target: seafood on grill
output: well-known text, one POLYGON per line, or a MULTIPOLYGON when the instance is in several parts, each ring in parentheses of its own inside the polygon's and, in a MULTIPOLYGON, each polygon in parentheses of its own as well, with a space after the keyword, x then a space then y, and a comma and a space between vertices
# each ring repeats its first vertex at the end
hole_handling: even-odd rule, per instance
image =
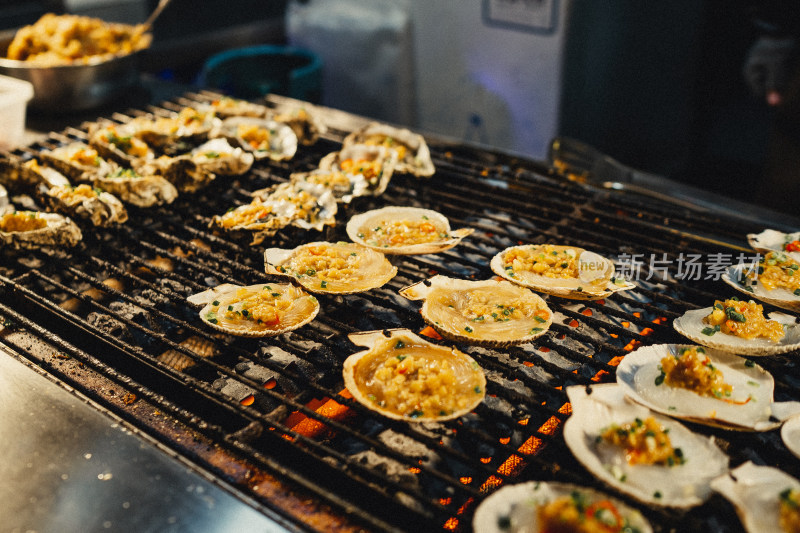
POLYGON ((294 132, 288 125, 264 118, 244 117, 232 117, 223 120, 218 128, 211 135, 215 137, 223 137, 228 139, 232 145, 237 146, 252 153, 257 160, 268 159, 275 161, 289 160, 296 154, 298 139, 294 132))
POLYGON ((246 117, 265 118, 270 109, 263 105, 240 99, 227 96, 223 96, 214 100, 210 104, 216 115, 222 119, 233 117, 246 117))
POLYGON ((82 238, 81 230, 71 219, 60 214, 31 211, 6 212, 0 219, 0 246, 13 249, 32 249, 44 247, 71 247, 76 245, 82 238))
POLYGON ((570 246, 546 244, 529 244, 506 248, 491 259, 490 266, 494 273, 512 282, 537 291, 565 298, 583 300, 594 300, 604 298, 616 292, 635 288, 635 285, 615 275, 614 262, 586 249, 570 246))
POLYGON ((572 406, 572 414, 563 427, 565 443, 579 462, 602 482, 643 503, 667 507, 686 508, 702 504, 710 495, 710 481, 728 471, 728 458, 717 446, 712 439, 694 433, 675 420, 655 413, 640 405, 627 402, 622 388, 615 384, 567 387, 567 394, 572 406))
POLYGON ((336 200, 348 204, 354 197, 363 196, 369 194, 369 184, 362 174, 352 174, 341 171, 317 169, 309 172, 291 173, 290 180, 294 182, 305 183, 320 184, 330 188, 336 200))
POLYGON ((369 349, 350 355, 345 361, 343 367, 344 384, 355 399, 367 408, 389 418, 411 422, 423 422, 451 420, 468 413, 480 404, 485 396, 486 380, 482 369, 474 359, 456 349, 434 344, 405 329, 353 333, 348 336, 353 343, 369 349))
POLYGON ((429 279, 401 289, 399 294, 411 300, 424 300, 421 312, 423 319, 445 338, 466 343, 497 347, 527 343, 546 333, 552 323, 552 312, 542 298, 528 289, 506 281, 493 280, 476 281, 456 279, 437 275, 429 279))
POLYGON ((800 231, 791 233, 786 233, 772 229, 768 229, 758 234, 747 234, 749 244, 756 250, 761 253, 773 251, 786 253, 796 261, 800 262, 800 231))
POLYGON ((124 202, 139 207, 149 207, 171 203, 177 198, 178 192, 175 186, 163 177, 158 175, 142 175, 132 169, 117 167, 116 170, 105 176, 92 176, 89 182, 93 187, 109 192, 124 202))
POLYGON ((266 116, 277 122, 283 123, 289 126, 294 132, 301 144, 308 146, 313 145, 321 135, 327 132, 327 126, 320 121, 308 104, 300 105, 283 104, 267 112, 266 116))
POLYGON ((187 106, 168 117, 156 116, 139 116, 126 123, 126 130, 143 141, 151 148, 160 154, 172 156, 187 152, 193 147, 207 140, 212 133, 220 128, 222 121, 216 116, 213 107, 205 105, 200 105, 193 107, 187 106))
POLYGON ((723 281, 741 292, 772 305, 796 312, 800 311, 800 263, 788 253, 779 251, 768 251, 758 257, 758 261, 748 265, 742 263, 728 267, 722 276, 723 281))
POLYGON ((113 194, 94 188, 87 184, 80 184, 76 186, 66 185, 60 185, 41 192, 40 197, 43 203, 51 210, 78 219, 84 219, 90 221, 94 226, 103 227, 108 227, 126 222, 128 218, 127 211, 121 201, 113 194))
POLYGON ((733 297, 726 300, 717 300, 712 307, 690 310, 673 321, 673 326, 676 331, 693 341, 704 346, 742 355, 756 356, 773 355, 788 352, 800 348, 800 328, 795 317, 781 313, 771 313, 768 318, 764 316, 763 307, 752 300, 742 301, 733 297))
POLYGON ((428 177, 433 175, 435 170, 426 141, 421 135, 414 133, 407 129, 402 129, 376 122, 372 122, 348 135, 343 142, 343 147, 361 144, 368 145, 383 146, 396 152, 398 161, 396 167, 396 172, 409 173, 419 177, 428 177))
POLYGON ((215 174, 208 169, 199 166, 191 156, 179 156, 171 157, 164 155, 157 158, 144 160, 134 168, 136 175, 153 178, 160 177, 173 185, 179 193, 191 193, 203 188, 216 178, 215 174))
POLYGON ((244 174, 252 167, 255 158, 252 153, 246 152, 241 147, 233 147, 225 138, 214 138, 193 149, 190 155, 191 159, 200 171, 226 176, 236 176, 244 174))
POLYGON ((133 167, 140 164, 142 160, 146 160, 155 157, 154 153, 146 143, 137 137, 132 127, 111 123, 105 123, 89 130, 89 144, 103 158, 116 163, 124 167, 133 167))
POLYGON ((256 285, 244 286, 224 284, 191 296, 187 299, 191 304, 203 306, 199 313, 201 320, 214 329, 233 335, 249 337, 268 337, 295 330, 309 323, 316 317, 320 307, 316 298, 290 283, 265 283, 256 285))
POLYGON ((462 239, 475 231, 471 228, 463 228, 451 231, 448 219, 440 213, 427 209, 412 207, 389 206, 360 214, 352 217, 346 227, 346 232, 352 241, 387 254, 405 255, 438 253, 449 249, 460 243, 462 239))
POLYGON ((348 294, 365 291, 382 286, 396 275, 397 270, 383 254, 357 244, 344 242, 312 242, 292 249, 269 248, 264 252, 266 273, 292 277, 308 291, 318 293, 348 294))
POLYGON ((323 185, 288 182, 269 188, 252 192, 253 200, 248 204, 239 206, 222 215, 215 216, 211 224, 227 231, 247 231, 253 234, 253 245, 260 244, 264 238, 271 236, 281 229, 291 224, 304 229, 322 230, 325 225, 334 225, 337 204, 332 191, 323 185))
POLYGON ((800 481, 779 469, 768 466, 758 466, 748 461, 726 474, 714 480, 711 485, 713 489, 727 499, 734 507, 747 533, 781 532, 796 532, 800 521, 800 481))
POLYGON ((36 159, 25 160, 12 154, 2 154, 0 158, 0 184, 14 192, 33 193, 42 187, 47 188, 60 185, 69 185, 70 183, 66 176, 51 167, 40 165, 36 159))
POLYGON ((786 418, 800 412, 800 402, 773 402, 774 381, 771 375, 753 362, 728 352, 691 345, 659 344, 639 348, 625 356, 617 370, 617 381, 628 397, 652 410, 676 418, 729 429, 753 431, 766 431, 778 427, 786 418))
MULTIPOLYGON (((355 145, 348 147, 344 147, 338 152, 329 153, 319 161, 319 171, 344 174, 352 185, 347 188, 355 191, 359 182, 366 181, 366 189, 358 185, 359 194, 349 193, 353 196, 380 195, 386 190, 394 171, 397 161, 397 153, 378 146, 355 145)), ((343 190, 345 186, 341 185, 336 189, 343 190)))
POLYGON ((39 156, 44 164, 53 168, 68 178, 71 182, 89 182, 98 177, 108 176, 118 169, 118 165, 101 157, 97 150, 84 143, 73 142, 48 150, 39 151, 39 156))
POLYGON ((473 521, 473 531, 484 533, 521 533, 551 531, 592 531, 607 533, 652 533, 652 527, 639 512, 618 500, 598 491, 578 485, 555 482, 532 481, 503 487, 484 500, 476 509, 473 521))

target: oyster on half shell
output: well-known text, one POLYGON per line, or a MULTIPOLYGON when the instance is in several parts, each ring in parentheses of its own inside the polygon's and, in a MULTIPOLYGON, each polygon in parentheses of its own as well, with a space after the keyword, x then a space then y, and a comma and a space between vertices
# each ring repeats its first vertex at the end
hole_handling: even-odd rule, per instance
POLYGON ((568 517, 574 517, 576 522, 588 527, 595 526, 597 531, 612 533, 652 533, 652 528, 645 518, 636 510, 613 498, 593 489, 566 483, 533 481, 503 487, 484 500, 476 510, 473 522, 473 531, 483 533, 524 533, 548 531, 547 526, 555 523, 560 527, 568 528, 572 525, 568 517), (555 501, 555 506, 551 506, 549 513, 547 507, 555 501), (605 510, 609 516, 603 516, 601 510, 605 510), (566 524, 558 519, 566 520, 566 524))
POLYGON ((710 481, 728 471, 728 458, 711 439, 694 433, 675 420, 653 413, 645 407, 627 402, 622 388, 615 384, 573 386, 566 389, 573 411, 564 426, 564 439, 571 452, 582 465, 605 484, 646 504, 682 508, 692 507, 703 503, 710 495, 710 481), (617 435, 616 427, 624 436, 628 434, 627 426, 639 427, 649 422, 661 428, 660 433, 666 435, 678 461, 649 463, 641 461, 641 457, 606 439, 604 435, 617 435))
POLYGON ((758 533, 788 531, 781 524, 781 512, 782 500, 792 499, 788 504, 790 513, 797 513, 796 491, 800 491, 800 482, 777 468, 766 466, 758 466, 749 461, 712 482, 711 487, 731 502, 748 533, 758 533))
POLYGON ((349 203, 354 197, 363 196, 369 194, 369 184, 362 174, 352 174, 341 171, 317 169, 313 171, 307 172, 292 173, 289 179, 293 182, 317 184, 323 185, 331 189, 335 198, 344 203, 349 203))
POLYGON ((628 397, 653 410, 672 417, 728 429, 752 431, 766 431, 776 428, 787 418, 800 412, 800 402, 773 402, 774 382, 772 376, 759 366, 741 357, 722 351, 709 348, 694 347, 707 361, 693 369, 694 375, 684 368, 679 368, 679 374, 684 381, 702 389, 703 382, 709 379, 699 373, 719 372, 724 384, 730 385, 730 391, 704 394, 674 384, 663 377, 662 360, 666 357, 679 358, 685 350, 693 347, 687 345, 661 344, 639 348, 625 356, 617 370, 617 381, 628 397))
POLYGON ((346 227, 347 234, 353 241, 386 254, 408 255, 438 253, 456 246, 465 237, 475 232, 473 228, 462 228, 451 232, 448 219, 440 213, 427 209, 412 207, 389 206, 360 214, 352 217, 346 227))
POLYGON ((327 126, 319 120, 315 113, 308 104, 295 106, 294 105, 284 104, 277 107, 267 112, 266 116, 277 122, 285 123, 292 129, 301 143, 307 146, 313 145, 321 135, 327 132, 327 126))
POLYGON ((241 175, 249 171, 253 164, 255 159, 252 153, 246 152, 240 147, 233 147, 225 138, 214 138, 193 149, 190 155, 192 160, 201 171, 226 176, 241 175))
POLYGON ((79 228, 71 219, 55 213, 44 213, 33 211, 18 211, 11 213, 7 213, 0 218, 0 246, 16 249, 32 249, 51 246, 58 247, 73 247, 82 239, 82 234, 79 228))
POLYGON ((495 255, 490 262, 491 269, 498 275, 512 282, 537 291, 565 298, 583 300, 594 300, 604 298, 618 291, 633 289, 635 285, 615 276, 613 262, 595 253, 578 247, 546 244, 533 244, 509 247, 495 255))
POLYGON ((493 280, 478 281, 462 280, 438 275, 429 279, 401 289, 400 294, 411 300, 424 300, 421 313, 425 321, 446 338, 467 343, 498 347, 526 343, 546 333, 552 322, 552 312, 542 298, 526 288, 504 281, 493 280))
POLYGON ((200 167, 191 156, 185 155, 172 157, 163 155, 157 158, 142 160, 135 168, 135 172, 141 176, 154 177, 160 177, 171 183, 180 193, 189 193, 197 191, 207 185, 216 178, 216 175, 207 168, 200 167))
POLYGON ((482 369, 472 358, 456 349, 434 344, 405 329, 353 333, 348 336, 353 343, 369 349, 350 355, 345 361, 343 367, 344 384, 356 400, 369 409, 389 418, 411 422, 423 422, 451 420, 468 413, 481 403, 485 395, 486 380, 482 369))
POLYGON ((212 133, 212 137, 226 137, 232 145, 237 146, 252 153, 257 160, 268 159, 275 161, 288 160, 295 156, 298 140, 293 130, 285 124, 263 118, 245 117, 233 117, 223 120, 218 129, 212 133))
POLYGON ((208 139, 212 132, 220 127, 221 121, 215 114, 211 106, 203 105, 195 107, 185 107, 168 117, 158 116, 142 116, 134 118, 126 124, 126 129, 159 153, 172 156, 185 152, 208 139))
POLYGON ((315 298, 296 286, 288 283, 269 283, 247 286, 224 284, 191 296, 187 299, 191 304, 203 306, 199 313, 201 320, 213 328, 232 335, 251 337, 262 337, 273 336, 297 329, 312 321, 319 311, 319 303, 315 298))
POLYGON ((95 178, 109 175, 119 168, 118 165, 101 157, 97 150, 83 143, 74 142, 51 149, 40 151, 39 156, 45 164, 51 166, 70 180, 74 182, 90 182, 95 178))
POLYGON ((155 157, 149 146, 143 141, 134 135, 131 127, 109 123, 89 131, 89 145, 97 151, 99 155, 124 167, 133 167, 140 161, 155 157))
POLYGON ((93 187, 107 191, 126 203, 140 207, 149 207, 156 205, 169 204, 177 198, 178 192, 174 185, 160 175, 140 175, 136 170, 119 168, 113 172, 107 175, 92 176, 89 182, 93 187))
POLYGON ((265 269, 268 274, 292 277, 306 289, 316 293, 328 293, 347 294, 365 291, 382 286, 394 277, 398 270, 390 263, 383 254, 357 244, 344 242, 333 243, 327 242, 312 242, 293 249, 268 248, 265 252, 265 269))
POLYGON ((426 141, 421 135, 414 133, 407 129, 402 129, 376 122, 372 122, 348 135, 343 142, 343 147, 347 147, 360 144, 366 145, 383 146, 397 152, 397 163, 396 168, 397 172, 409 173, 419 177, 428 177, 433 175, 435 170, 426 141))
POLYGON ((352 183, 363 180, 367 183, 366 190, 359 195, 380 195, 386 190, 394 171, 397 161, 397 154, 383 147, 360 145, 355 145, 342 148, 339 152, 332 152, 323 157, 319 163, 319 170, 329 172, 343 172, 352 183))
POLYGON ((241 116, 262 118, 266 116, 269 110, 266 106, 258 104, 248 101, 227 96, 223 96, 211 102, 210 105, 217 116, 223 119, 231 117, 241 116))
POLYGON ((36 159, 30 159, 26 161, 12 154, 3 154, 0 158, 0 183, 8 189, 14 192, 34 192, 43 186, 49 188, 54 186, 69 185, 69 180, 61 173, 50 167, 40 165, 36 159))
POLYGON ((100 227, 108 227, 126 222, 128 218, 127 212, 121 201, 115 196, 105 191, 93 188, 87 184, 81 184, 76 186, 65 185, 55 186, 41 193, 40 196, 49 209, 78 219, 88 220, 94 225, 100 227))

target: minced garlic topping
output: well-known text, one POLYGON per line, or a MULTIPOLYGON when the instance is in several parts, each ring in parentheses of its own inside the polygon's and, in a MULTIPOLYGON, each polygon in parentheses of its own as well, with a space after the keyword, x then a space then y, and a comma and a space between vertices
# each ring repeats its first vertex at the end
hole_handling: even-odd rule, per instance
POLYGON ((724 382, 723 373, 713 365, 705 354, 705 350, 701 347, 694 346, 681 348, 676 356, 668 355, 662 358, 660 367, 662 374, 656 380, 656 385, 660 385, 662 382, 672 386, 684 388, 701 395, 717 398, 728 398, 732 392, 732 386, 724 382))
POLYGON ((297 277, 315 277, 321 280, 332 281, 347 279, 357 272, 362 262, 362 255, 348 247, 342 247, 317 245, 302 247, 290 260, 281 267, 281 271, 291 274, 297 277))
POLYGON ((74 187, 66 185, 64 186, 57 186, 50 189, 50 195, 61 199, 66 202, 75 201, 79 201, 83 199, 96 198, 98 195, 97 190, 86 184, 81 184, 74 187))
POLYGON ((294 219, 303 219, 314 222, 312 218, 319 213, 318 198, 304 190, 298 190, 293 188, 276 194, 270 195, 269 200, 275 202, 282 201, 292 203, 296 208, 294 219))
POLYGON ((770 291, 776 289, 783 289, 800 295, 800 264, 792 258, 781 252, 770 252, 760 258, 758 279, 765 288, 770 291))
POLYGON ((255 124, 240 123, 237 127, 237 136, 244 140, 253 150, 262 151, 270 150, 270 144, 271 132, 267 129, 255 124))
POLYGON ((539 532, 568 533, 634 533, 634 529, 629 526, 627 518, 623 517, 615 505, 609 500, 588 501, 584 495, 576 491, 570 495, 557 498, 537 508, 538 528, 539 532))
POLYGON ((382 134, 375 134, 366 138, 363 142, 364 145, 383 146, 394 150, 397 152, 398 160, 402 161, 405 157, 408 150, 406 146, 393 138, 382 134))
POLYGON ((330 188, 337 187, 349 187, 351 183, 350 180, 345 173, 334 171, 324 173, 313 173, 309 174, 305 177, 305 181, 311 183, 324 185, 330 188))
POLYGON ((779 520, 782 531, 786 533, 800 533, 800 492, 796 489, 786 489, 779 494, 779 520))
POLYGON ((630 465, 651 465, 655 464, 673 466, 684 462, 682 451, 678 448, 673 448, 667 430, 652 417, 648 417, 644 421, 638 418, 631 422, 622 425, 612 424, 601 433, 602 440, 625 449, 626 459, 630 465))
POLYGON ((503 266, 510 275, 516 272, 527 272, 551 278, 570 278, 575 279, 579 277, 578 252, 573 249, 557 249, 552 245, 533 245, 529 247, 518 247, 510 250, 503 256, 503 266))
POLYGON ((362 174, 366 180, 371 183, 377 182, 382 173, 382 164, 381 160, 357 159, 348 158, 340 162, 340 167, 343 172, 350 174, 362 174))
POLYGON ((393 344, 385 352, 381 351, 370 357, 364 357, 354 369, 356 382, 363 393, 383 410, 409 418, 433 418, 446 416, 474 405, 477 398, 483 398, 483 375, 479 366, 465 357, 457 357, 452 352, 416 344, 404 337, 390 339, 393 344))
POLYGON ((29 231, 41 229, 47 226, 47 221, 39 216, 37 212, 20 211, 22 212, 9 213, 5 214, 0 220, 0 231, 9 232, 16 232, 29 231))
POLYGON ((402 220, 373 222, 370 227, 362 227, 358 236, 371 246, 383 247, 411 245, 437 242, 449 239, 449 235, 435 226, 427 217, 423 216, 420 220, 402 220))
POLYGON ((702 331, 706 335, 712 335, 717 331, 747 339, 753 339, 762 337, 767 338, 774 342, 778 342, 785 334, 784 327, 781 323, 765 319, 763 312, 763 306, 751 300, 746 302, 735 299, 729 299, 724 301, 716 300, 711 314, 705 317, 703 321, 710 326, 702 331))
POLYGON ((119 150, 128 155, 135 157, 145 157, 149 151, 147 144, 135 137, 128 135, 121 136, 117 134, 116 128, 111 127, 101 133, 101 137, 109 144, 115 145, 119 150))
POLYGON ((217 218, 219 224, 224 228, 228 229, 236 227, 245 226, 265 221, 272 214, 272 206, 264 204, 260 198, 255 198, 250 204, 234 209, 217 218))
POLYGON ((101 159, 97 151, 92 148, 84 148, 77 150, 69 156, 68 161, 81 165, 98 167, 100 164, 101 159))
POLYGON ((239 287, 234 294, 227 294, 212 302, 210 310, 204 316, 205 320, 220 327, 233 329, 264 330, 277 330, 301 321, 316 308, 316 299, 291 284, 271 285, 239 287))
POLYGON ((280 311, 288 309, 292 303, 292 299, 296 294, 284 295, 278 292, 272 292, 268 285, 263 290, 255 294, 250 294, 250 290, 243 288, 238 290, 235 297, 228 301, 228 307, 221 311, 227 319, 232 320, 242 319, 271 325, 280 322, 280 311))

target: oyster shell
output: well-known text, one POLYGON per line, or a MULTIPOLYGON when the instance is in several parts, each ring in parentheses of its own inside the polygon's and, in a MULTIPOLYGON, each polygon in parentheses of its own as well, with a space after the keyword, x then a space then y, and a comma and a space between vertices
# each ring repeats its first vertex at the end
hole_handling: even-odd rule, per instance
POLYGON ((137 165, 139 160, 146 160, 155 157, 152 151, 146 143, 135 136, 132 128, 122 125, 106 124, 89 131, 89 145, 96 150, 101 157, 125 167, 133 167, 137 165))
POLYGON ((273 336, 300 328, 314 319, 319 311, 319 303, 314 297, 291 284, 276 283, 245 286, 224 284, 189 297, 188 301, 195 305, 205 305, 199 312, 201 320, 213 328, 233 335, 251 337, 262 337, 273 336))
POLYGON ((400 294, 411 300, 425 299, 420 313, 426 321, 444 337, 452 340, 495 347, 500 347, 529 342, 546 333, 552 323, 552 312, 542 298, 526 288, 504 281, 491 280, 479 281, 461 280, 438 275, 427 280, 401 289, 400 294))
POLYGON ((228 176, 245 174, 252 166, 255 158, 252 153, 246 152, 240 147, 233 148, 225 138, 214 138, 194 149, 191 153, 192 160, 200 170, 210 173, 228 176))
POLYGON ((265 269, 268 274, 292 277, 310 292, 347 294, 365 291, 382 286, 396 275, 397 269, 381 253, 353 243, 340 242, 336 243, 322 242, 312 242, 292 249, 268 248, 265 252, 265 269))
POLYGON ((52 167, 74 182, 89 182, 97 177, 108 176, 120 168, 115 163, 108 161, 100 156, 97 150, 83 143, 74 142, 48 150, 43 150, 38 154, 43 163, 52 167))
POLYGON ((19 192, 23 191, 28 192, 36 191, 40 186, 51 187, 59 185, 69 185, 69 181, 64 175, 52 168, 40 165, 36 159, 24 160, 12 154, 5 154, 0 157, 0 184, 13 191, 19 192))
POLYGON ((265 106, 248 101, 227 96, 224 96, 211 102, 210 105, 217 116, 223 119, 231 117, 252 117, 265 118, 270 110, 265 106))
POLYGON ((271 119, 288 125, 294 132, 300 142, 304 145, 309 146, 314 144, 318 140, 319 136, 327 132, 327 126, 320 121, 311 108, 307 105, 296 106, 287 104, 280 105, 271 111, 267 112, 266 116, 271 119))
POLYGON ((7 213, 0 218, 0 245, 14 249, 31 249, 49 246, 62 247, 73 247, 82 239, 82 233, 76 224, 68 218, 56 213, 44 213, 32 211, 18 211, 13 213, 7 213))
POLYGON ((274 161, 289 160, 296 154, 298 139, 290 127, 284 124, 271 120, 249 117, 232 117, 223 120, 219 128, 212 135, 216 137, 226 137, 234 146, 238 146, 252 153, 257 160, 269 158, 274 161))
POLYGON ((427 144, 421 135, 413 133, 407 129, 402 129, 376 122, 372 122, 348 135, 343 142, 343 147, 348 147, 353 145, 360 144, 384 146, 398 152, 397 171, 412 174, 419 177, 428 177, 433 175, 435 170, 427 144))
POLYGON ((320 160, 319 170, 329 172, 343 172, 354 183, 362 179, 367 181, 366 191, 360 195, 370 194, 377 196, 384 192, 389 183, 397 162, 397 153, 378 146, 353 145, 355 146, 343 147, 341 151, 329 153, 320 160))
POLYGON ((770 251, 777 251, 784 252, 791 256, 795 261, 800 261, 800 243, 793 245, 794 241, 800 241, 800 231, 791 233, 786 233, 770 229, 768 229, 758 234, 747 234, 749 244, 756 250, 763 253, 770 251))
POLYGON ((195 107, 186 107, 169 117, 162 117, 144 116, 135 118, 127 123, 126 128, 145 143, 163 154, 172 156, 189 151, 190 147, 201 143, 208 139, 211 133, 220 127, 221 121, 216 115, 211 106, 199 106, 195 107))
POLYGON ((292 173, 289 178, 293 182, 317 184, 321 184, 331 189, 336 199, 344 203, 348 203, 355 197, 369 194, 369 184, 362 174, 353 174, 332 170, 322 170, 319 169, 309 172, 292 173))
MULTIPOLYGON (((750 295, 766 303, 792 311, 796 312, 800 311, 800 288, 792 292, 786 289, 777 287, 769 289, 760 281, 758 273, 758 265, 750 265, 738 264, 728 267, 721 277, 724 282, 743 293, 750 295)), ((800 272, 797 272, 798 277, 800 277, 800 272)))
POLYGON ((417 254, 427 254, 441 252, 456 246, 465 237, 473 233, 474 229, 465 227, 451 232, 448 219, 443 215, 433 210, 411 207, 390 206, 357 215, 351 218, 346 227, 347 234, 353 241, 386 254, 408 255, 417 254))
POLYGON ((633 289, 635 285, 614 275, 614 265, 612 261, 590 251, 577 247, 558 245, 544 244, 540 245, 524 245, 509 247, 495 255, 490 262, 490 267, 494 273, 512 282, 537 291, 565 298, 583 300, 594 300, 604 298, 618 291, 633 289))
POLYGON ((784 472, 776 468, 767 466, 758 466, 748 461, 727 474, 716 479, 712 483, 712 488, 731 502, 735 509, 743 525, 748 533, 760 533, 785 531, 781 524, 780 515, 780 505, 782 494, 787 490, 800 490, 800 482, 784 472))
POLYGON ((153 175, 141 175, 131 169, 118 168, 113 173, 103 176, 92 176, 89 182, 94 187, 109 192, 124 202, 140 207, 149 207, 156 205, 169 204, 177 198, 178 192, 174 185, 161 176, 153 175))
POLYGON ((702 320, 713 312, 713 307, 700 309, 690 310, 673 321, 673 326, 676 331, 693 341, 704 346, 743 355, 756 356, 774 355, 789 352, 800 348, 800 327, 795 322, 795 317, 774 313, 769 317, 784 324, 785 335, 777 343, 765 338, 746 339, 718 331, 714 331, 702 320))
POLYGON ((644 533, 652 533, 652 528, 645 518, 638 511, 603 493, 586 487, 566 483, 533 481, 531 482, 505 486, 486 498, 477 508, 473 521, 473 531, 483 533, 523 533, 544 531, 538 514, 539 509, 554 501, 566 498, 578 498, 587 509, 608 509, 610 505, 614 510, 614 518, 619 517, 619 529, 612 529, 604 523, 603 531, 626 531, 644 533))
POLYGON ((154 159, 142 160, 135 168, 135 172, 141 176, 154 177, 161 177, 173 185, 178 192, 189 193, 197 191, 215 179, 216 175, 205 168, 200 168, 190 156, 181 156, 171 157, 164 155, 154 159))
POLYGON ((601 481, 619 491, 647 504, 671 507, 687 508, 702 504, 710 495, 710 481, 728 471, 728 458, 711 439, 695 434, 675 420, 653 413, 644 407, 626 402, 622 388, 615 384, 587 386, 574 386, 567 388, 567 394, 572 406, 573 413, 564 425, 564 438, 567 445, 578 461, 601 481), (623 448, 607 442, 600 436, 607 429, 644 420, 651 417, 666 430, 674 448, 682 450, 683 462, 669 466, 665 464, 629 464, 623 448))
POLYGON ((459 417, 473 410, 484 399, 486 382, 482 369, 472 358, 456 349, 434 344, 405 329, 354 333, 348 336, 353 343, 369 349, 351 355, 344 361, 343 374, 345 386, 357 401, 366 407, 389 418, 411 422, 445 421, 459 417))
POLYGON ((253 200, 248 204, 237 207, 222 215, 215 216, 211 223, 227 231, 247 231, 253 233, 253 245, 260 244, 264 239, 290 224, 306 229, 322 230, 324 225, 334 225, 337 205, 331 190, 321 185, 290 183, 284 183, 275 187, 252 192, 253 200))
POLYGON ((705 354, 714 369, 721 371, 724 381, 732 387, 730 396, 720 398, 702 395, 691 390, 671 385, 663 379, 661 368, 661 358, 677 356, 686 345, 662 344, 642 347, 626 355, 617 369, 617 381, 628 397, 652 410, 677 418, 728 429, 756 431, 766 431, 778 427, 787 417, 800 412, 800 402, 773 403, 774 382, 772 376, 758 365, 730 353, 712 349, 705 349, 705 354))
POLYGON ((128 218, 127 212, 121 201, 115 196, 107 192, 92 188, 87 184, 81 184, 75 187, 68 185, 54 186, 41 194, 44 203, 52 210, 75 218, 88 220, 94 225, 100 227, 108 227, 126 222, 128 218))

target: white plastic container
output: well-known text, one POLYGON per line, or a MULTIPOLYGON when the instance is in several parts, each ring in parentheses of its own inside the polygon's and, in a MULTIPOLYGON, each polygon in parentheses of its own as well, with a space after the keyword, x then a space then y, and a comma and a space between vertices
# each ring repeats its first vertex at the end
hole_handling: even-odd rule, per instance
POLYGON ((21 144, 24 134, 27 103, 32 99, 34 91, 31 83, 11 77, 0 75, 0 149, 12 149, 21 144))

